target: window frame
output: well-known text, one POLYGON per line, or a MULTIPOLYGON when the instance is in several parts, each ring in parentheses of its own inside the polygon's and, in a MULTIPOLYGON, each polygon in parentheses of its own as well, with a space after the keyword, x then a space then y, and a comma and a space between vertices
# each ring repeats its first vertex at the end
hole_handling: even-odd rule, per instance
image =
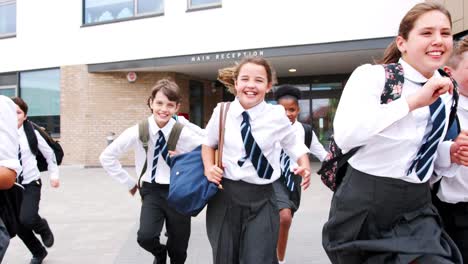
POLYGON ((217 8, 221 8, 222 6, 222 0, 215 0, 217 1, 216 3, 197 5, 192 5, 192 0, 187 0, 187 12, 197 11, 210 9, 217 8))
POLYGON ((11 38, 12 38, 16 37, 17 31, 17 27, 16 29, 17 23, 17 1, 15 0, 6 0, 4 1, 0 1, 0 6, 5 6, 14 3, 15 5, 15 31, 11 33, 6 33, 4 34, 0 33, 0 39, 11 38))
POLYGON ((86 23, 86 0, 82 0, 82 26, 80 27, 85 27, 99 25, 116 23, 134 20, 147 18, 154 17, 162 16, 164 15, 165 5, 165 1, 167 0, 161 0, 163 4, 163 6, 162 11, 154 12, 138 13, 138 1, 140 0, 132 0, 133 2, 133 8, 134 13, 132 17, 121 18, 117 19, 107 20, 109 21, 96 22, 86 23))

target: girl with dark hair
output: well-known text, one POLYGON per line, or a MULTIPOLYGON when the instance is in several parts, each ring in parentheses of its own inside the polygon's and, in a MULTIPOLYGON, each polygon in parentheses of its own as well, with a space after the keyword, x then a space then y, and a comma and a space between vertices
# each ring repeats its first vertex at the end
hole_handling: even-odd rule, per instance
POLYGON ((334 120, 334 134, 336 143, 345 153, 356 147, 361 147, 349 160, 346 175, 333 196, 329 218, 323 229, 323 246, 332 263, 462 263, 460 253, 451 239, 442 229, 439 214, 432 204, 429 182, 434 170, 442 167, 441 163, 450 158, 449 151, 438 151, 451 142, 444 141, 453 99, 453 83, 449 78, 441 76, 438 69, 444 65, 452 51, 451 16, 441 4, 426 2, 415 5, 401 20, 398 36, 385 53, 383 63, 399 62, 405 81, 393 86, 394 91, 401 94, 400 98, 381 104, 381 96, 386 79, 395 77, 386 76, 383 65, 362 65, 352 73, 343 91, 334 120))
MULTIPOLYGON (((280 221, 279 235, 277 245, 277 250, 278 260, 280 264, 286 263, 285 258, 286 248, 288 239, 289 231, 294 213, 298 210, 300 204, 301 194, 301 190, 300 185, 303 179, 299 175, 295 175, 292 171, 298 165, 294 162, 291 162, 288 156, 283 151, 280 158, 281 168, 281 177, 273 185, 279 209, 280 221)), ((299 101, 301 97, 301 91, 297 88, 291 85, 282 85, 276 89, 275 94, 276 101, 284 107, 287 116, 293 127, 296 131, 296 136, 309 147, 311 153, 321 161, 323 161, 327 155, 327 152, 317 138, 310 125, 298 122, 297 118, 300 112, 299 101)))

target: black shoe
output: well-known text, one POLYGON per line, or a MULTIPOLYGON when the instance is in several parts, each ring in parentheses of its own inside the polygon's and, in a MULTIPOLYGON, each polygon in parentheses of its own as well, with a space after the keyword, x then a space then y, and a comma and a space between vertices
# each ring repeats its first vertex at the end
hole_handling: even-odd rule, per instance
POLYGON ((36 256, 32 256, 34 257, 32 258, 30 264, 41 264, 43 260, 44 260, 48 253, 45 249, 44 252, 40 255, 36 256))
POLYGON ((167 249, 165 245, 161 245, 161 248, 157 254, 156 255, 153 264, 166 264, 167 254, 167 249))
POLYGON ((48 248, 52 247, 54 243, 54 236, 50 228, 46 219, 43 219, 44 223, 47 228, 41 233, 40 234, 43 244, 48 248))

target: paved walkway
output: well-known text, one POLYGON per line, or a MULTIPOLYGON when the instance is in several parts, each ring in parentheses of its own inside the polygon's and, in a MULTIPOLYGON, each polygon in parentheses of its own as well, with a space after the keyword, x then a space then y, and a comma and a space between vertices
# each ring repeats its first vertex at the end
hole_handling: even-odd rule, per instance
MULTIPOLYGON (((87 169, 71 166, 61 166, 61 187, 56 190, 44 184, 40 213, 47 218, 55 235, 55 245, 49 249, 49 254, 43 264, 81 264, 88 263, 97 264, 152 263, 153 259, 151 255, 139 247, 136 241, 140 206, 140 196, 131 197, 124 187, 106 175, 103 169, 87 169)), ((331 192, 322 185, 317 175, 309 189, 303 195, 300 209, 293 220, 287 253, 287 263, 325 264, 329 262, 321 246, 321 229, 327 217, 331 196, 331 192)), ((211 249, 206 235, 205 222, 205 215, 203 211, 198 217, 192 219, 192 231, 186 264, 211 264, 211 249)), ((31 257, 29 251, 17 237, 12 240, 3 262, 9 264, 16 264, 29 263, 31 257)), ((317 170, 318 163, 313 163, 313 171, 317 170)), ((44 183, 48 183, 48 176, 43 175, 44 183)), ((128 168, 130 172, 135 175, 133 168, 128 168)))

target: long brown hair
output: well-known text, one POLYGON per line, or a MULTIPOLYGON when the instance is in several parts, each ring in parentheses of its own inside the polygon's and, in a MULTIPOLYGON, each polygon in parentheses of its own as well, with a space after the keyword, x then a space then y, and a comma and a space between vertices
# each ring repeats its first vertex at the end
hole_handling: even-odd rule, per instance
MULTIPOLYGON (((452 21, 451 16, 448 10, 442 5, 436 2, 423 2, 416 5, 408 11, 401 21, 399 28, 398 35, 407 40, 410 32, 414 27, 415 23, 421 15, 431 11, 438 11, 442 13, 449 19, 450 25, 452 25, 452 21)), ((396 63, 402 55, 397 46, 395 38, 389 45, 385 50, 383 58, 376 63, 386 64, 391 63, 396 63)))
POLYGON ((276 84, 276 74, 273 68, 267 60, 262 57, 245 57, 240 63, 235 66, 225 68, 218 70, 218 80, 222 83, 227 87, 229 92, 236 95, 235 85, 235 81, 237 78, 241 69, 245 64, 250 63, 256 64, 264 67, 267 74, 268 83, 271 83, 272 85, 276 84))

